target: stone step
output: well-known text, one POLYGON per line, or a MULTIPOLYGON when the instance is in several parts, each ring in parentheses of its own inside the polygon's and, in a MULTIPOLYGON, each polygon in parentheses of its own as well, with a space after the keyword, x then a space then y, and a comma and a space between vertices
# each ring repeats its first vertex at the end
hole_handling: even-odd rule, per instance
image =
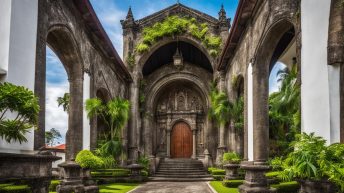
POLYGON ((156 174, 152 177, 161 177, 172 178, 170 177, 174 178, 172 177, 179 178, 204 178, 211 177, 210 175, 204 174, 196 174, 194 175, 190 174, 186 175, 174 174, 156 174))
POLYGON ((189 182, 206 181, 210 181, 215 180, 211 177, 201 178, 168 178, 162 177, 164 178, 158 177, 151 177, 150 176, 149 181, 162 182, 167 182, 165 181, 172 182, 189 182))
POLYGON ((184 173, 178 172, 163 172, 159 171, 154 174, 159 175, 161 174, 166 175, 170 175, 168 174, 173 175, 204 175, 207 173, 203 172, 182 172, 184 173))

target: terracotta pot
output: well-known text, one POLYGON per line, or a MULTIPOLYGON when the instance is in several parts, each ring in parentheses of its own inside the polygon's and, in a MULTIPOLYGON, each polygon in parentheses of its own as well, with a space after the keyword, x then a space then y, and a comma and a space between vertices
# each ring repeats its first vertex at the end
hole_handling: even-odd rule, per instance
POLYGON ((226 173, 225 179, 228 180, 239 179, 238 170, 240 168, 240 164, 234 163, 231 163, 223 165, 224 169, 225 169, 226 173))
POLYGON ((316 181, 312 180, 298 180, 301 185, 300 193, 336 193, 336 186, 332 183, 326 180, 320 180, 316 181))

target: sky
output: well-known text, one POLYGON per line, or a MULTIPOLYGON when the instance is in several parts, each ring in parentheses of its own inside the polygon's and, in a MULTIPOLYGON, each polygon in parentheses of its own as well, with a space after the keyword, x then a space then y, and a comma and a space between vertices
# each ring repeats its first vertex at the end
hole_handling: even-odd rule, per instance
MULTIPOLYGON (((108 0, 90 0, 91 3, 100 21, 113 44, 118 53, 122 57, 123 44, 122 35, 122 28, 120 22, 121 19, 125 19, 130 5, 135 19, 140 19, 167 7, 177 3, 177 0, 108 0)), ((57 102, 57 97, 63 96, 64 93, 69 92, 69 86, 66 72, 61 62, 51 49, 47 46, 47 63, 46 106, 46 130, 54 128, 60 131, 63 137, 59 140, 59 143, 64 143, 68 124, 68 117, 67 113, 63 111, 62 107, 58 107, 57 102)), ((179 2, 194 9, 201 11, 218 19, 218 13, 222 3, 228 15, 233 21, 238 2, 238 0, 180 0, 179 2)), ((277 72, 279 68, 274 68, 269 80, 271 89, 272 91, 276 91, 278 87, 275 76, 273 74, 277 72)))

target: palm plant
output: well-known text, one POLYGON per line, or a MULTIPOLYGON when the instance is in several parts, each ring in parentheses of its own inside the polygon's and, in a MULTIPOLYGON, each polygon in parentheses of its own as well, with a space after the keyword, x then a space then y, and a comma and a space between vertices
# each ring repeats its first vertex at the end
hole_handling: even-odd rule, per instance
POLYGON ((270 94, 269 99, 269 125, 270 129, 271 149, 271 155, 278 154, 282 154, 286 152, 280 151, 281 149, 289 151, 288 147, 288 143, 295 139, 295 134, 300 133, 301 123, 300 105, 301 99, 300 90, 300 86, 297 81, 297 67, 295 64, 290 71, 286 68, 279 70, 277 74, 279 83, 281 83, 280 90, 274 93, 270 94))
POLYGON ((59 108, 61 106, 62 106, 64 111, 67 112, 69 111, 70 95, 69 93, 64 93, 63 97, 58 97, 57 100, 59 108))
POLYGON ((209 116, 214 119, 216 120, 220 127, 222 127, 226 125, 230 119, 230 114, 232 106, 231 102, 230 102, 226 93, 218 91, 218 90, 216 87, 216 83, 212 83, 212 89, 211 87, 210 97, 211 107, 209 110, 209 116))
POLYGON ((33 92, 24 87, 14 85, 10 83, 0 83, 0 137, 4 139, 9 143, 12 141, 17 141, 20 143, 27 142, 25 135, 29 130, 37 125, 38 117, 39 110, 38 99, 33 92))
POLYGON ((95 98, 86 100, 86 108, 87 114, 89 118, 99 116, 104 122, 108 127, 110 131, 110 135, 108 140, 101 146, 100 151, 104 156, 112 156, 115 158, 119 156, 121 152, 121 132, 129 117, 129 113, 130 105, 128 100, 117 98, 111 100, 106 104, 102 103, 101 99, 95 98))
POLYGON ((55 128, 51 128, 49 131, 45 131, 45 140, 47 145, 53 146, 55 144, 55 140, 56 140, 62 137, 61 133, 56 129, 55 128))

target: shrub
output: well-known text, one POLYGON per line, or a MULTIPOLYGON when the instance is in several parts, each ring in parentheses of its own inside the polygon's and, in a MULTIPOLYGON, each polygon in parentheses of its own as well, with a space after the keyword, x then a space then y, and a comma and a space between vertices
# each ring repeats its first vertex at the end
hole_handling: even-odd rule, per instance
POLYGON ((49 191, 52 192, 56 192, 56 190, 57 186, 61 183, 60 182, 59 180, 52 180, 49 187, 49 191))
POLYGON ((241 159, 239 155, 235 152, 226 152, 228 153, 224 153, 223 156, 223 162, 224 164, 229 163, 240 163, 241 159))
POLYGON ((4 185, 6 186, 0 187, 0 192, 5 193, 31 193, 30 187, 26 185, 4 185))
POLYGON ((144 155, 142 156, 140 156, 137 161, 139 164, 143 166, 145 170, 148 170, 149 168, 149 163, 150 161, 148 157, 144 155))
POLYGON ((268 178, 277 178, 281 173, 281 171, 274 171, 272 172, 268 172, 264 175, 268 178))
POLYGON ((76 161, 80 166, 84 168, 94 169, 101 168, 103 164, 103 161, 98 157, 94 155, 91 151, 87 150, 82 150, 77 154, 75 162, 76 161))
POLYGON ((232 188, 236 188, 241 185, 243 184, 244 180, 225 180, 222 182, 223 186, 232 188))
POLYGON ((213 167, 209 167, 208 169, 208 173, 210 173, 211 174, 213 170, 218 170, 220 168, 213 167))
POLYGON ((148 172, 144 170, 141 171, 141 176, 148 176, 148 172))
POLYGON ((25 135, 31 128, 37 125, 39 109, 38 99, 33 92, 22 86, 17 86, 10 83, 4 82, 6 83, 0 83, 0 137, 7 142, 10 143, 13 141, 17 141, 20 143, 27 142, 25 135), (10 119, 4 115, 9 112, 13 113, 15 118, 10 119))
POLYGON ((92 177, 125 177, 129 176, 130 172, 130 170, 126 169, 107 169, 103 170, 98 170, 94 172, 91 172, 92 177))
POLYGON ((222 181, 224 179, 225 175, 213 175, 214 180, 218 181, 222 181))
POLYGON ((221 169, 214 169, 216 170, 212 170, 211 174, 214 175, 225 175, 226 174, 225 170, 221 169))
POLYGON ((300 187, 300 186, 296 181, 292 181, 290 182, 284 182, 279 184, 273 185, 271 185, 272 187, 277 189, 277 193, 298 193, 298 191, 300 187))

